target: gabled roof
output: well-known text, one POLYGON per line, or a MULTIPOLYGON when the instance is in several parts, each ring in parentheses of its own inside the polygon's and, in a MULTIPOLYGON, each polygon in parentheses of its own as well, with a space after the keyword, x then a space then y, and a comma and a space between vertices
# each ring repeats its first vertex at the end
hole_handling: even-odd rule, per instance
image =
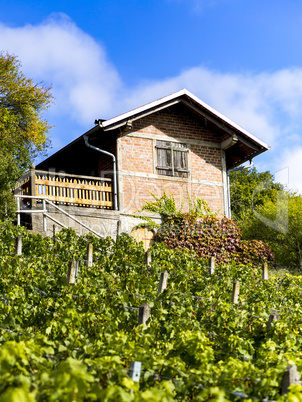
POLYGON ((183 88, 182 90, 154 101, 108 120, 101 121, 100 126, 106 131, 109 129, 117 128, 125 124, 125 121, 136 119, 165 108, 177 103, 182 102, 193 109, 198 112, 203 116, 207 115, 209 120, 213 120, 217 123, 219 122, 227 126, 250 139, 258 144, 262 147, 269 149, 269 146, 259 139, 226 117, 222 114, 211 107, 187 90, 183 88))
MULTIPOLYGON (((216 132, 225 140, 221 142, 221 147, 225 150, 227 170, 233 168, 269 149, 268 145, 220 113, 211 107, 187 90, 182 88, 182 90, 149 103, 107 120, 98 120, 96 126, 89 130, 86 134, 92 138, 96 136, 101 140, 101 138, 111 136, 111 133, 117 133, 122 128, 132 124, 132 122, 175 105, 181 104, 193 112, 196 116, 206 120, 209 128, 216 132)), ((49 163, 55 164, 62 154, 85 145, 81 136, 38 165, 37 168, 46 169, 49 163)))
POLYGON ((221 143, 222 149, 226 149, 226 163, 227 169, 233 168, 269 149, 269 146, 261 140, 208 105, 186 89, 174 93, 110 119, 105 121, 99 121, 99 125, 104 132, 117 129, 146 116, 177 104, 183 104, 188 108, 195 112, 196 115, 206 119, 212 129, 220 134, 220 136, 226 136, 226 140, 221 143))

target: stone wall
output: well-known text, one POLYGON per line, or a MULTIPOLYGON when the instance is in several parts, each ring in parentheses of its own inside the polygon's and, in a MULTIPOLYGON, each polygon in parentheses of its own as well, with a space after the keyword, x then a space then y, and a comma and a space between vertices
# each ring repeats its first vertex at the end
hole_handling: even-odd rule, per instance
MULTIPOLYGON (((109 236, 116 240, 116 235, 125 232, 130 234, 134 226, 135 226, 142 221, 133 217, 130 214, 122 213, 118 211, 114 211, 91 208, 59 205, 58 207, 62 209, 70 215, 92 229, 103 237, 109 236)), ((47 205, 47 213, 53 218, 66 226, 75 230, 77 234, 82 235, 90 232, 73 219, 57 209, 51 205, 47 205)), ((32 216, 32 230, 37 233, 41 233, 45 236, 53 236, 53 226, 55 226, 55 232, 61 231, 62 227, 49 218, 46 218, 46 232, 43 231, 43 216, 39 213, 34 213, 32 216)), ((155 221, 159 222, 161 221, 157 216, 152 217, 155 221)), ((42 209, 42 205, 38 203, 36 209, 42 209)))

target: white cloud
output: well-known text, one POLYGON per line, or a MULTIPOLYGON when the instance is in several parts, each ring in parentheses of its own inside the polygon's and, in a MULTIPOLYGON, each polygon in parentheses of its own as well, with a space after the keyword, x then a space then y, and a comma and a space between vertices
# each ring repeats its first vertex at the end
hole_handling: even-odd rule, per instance
POLYGON ((288 148, 284 151, 282 156, 280 160, 280 167, 284 169, 288 168, 288 180, 289 178, 288 188, 297 191, 302 195, 302 179, 301 175, 302 169, 302 146, 295 148, 288 148))
POLYGON ((279 128, 275 123, 273 116, 273 112, 267 99, 263 97, 263 86, 264 84, 262 76, 257 77, 231 74, 225 74, 214 72, 202 67, 195 67, 182 72, 179 76, 156 82, 142 83, 139 87, 133 90, 127 101, 131 107, 146 102, 146 99, 151 100, 174 92, 185 87, 201 99, 235 122, 270 144, 274 143, 274 138, 279 135, 279 128))
POLYGON ((228 3, 232 3, 235 1, 233 0, 169 0, 170 2, 179 3, 187 3, 190 8, 195 12, 199 14, 203 12, 205 8, 219 6, 222 4, 228 3))
POLYGON ((133 89, 125 100, 130 108, 179 90, 182 88, 186 88, 220 112, 266 142, 274 149, 280 145, 280 141, 289 141, 294 144, 301 139, 302 116, 300 112, 302 108, 302 68, 290 69, 270 73, 254 74, 234 74, 217 72, 201 67, 196 67, 187 70, 175 77, 155 82, 144 82, 138 87, 133 89))
POLYGON ((52 112, 58 115, 66 114, 85 124, 93 124, 94 118, 98 117, 100 110, 105 114, 112 110, 113 99, 121 86, 120 78, 114 66, 109 63, 102 45, 97 42, 81 30, 65 15, 56 15, 39 25, 28 25, 14 29, 0 24, 0 48, 18 56, 22 63, 22 70, 26 76, 32 77, 35 82, 43 80, 53 85, 53 93, 56 99, 56 107, 52 108, 52 112))

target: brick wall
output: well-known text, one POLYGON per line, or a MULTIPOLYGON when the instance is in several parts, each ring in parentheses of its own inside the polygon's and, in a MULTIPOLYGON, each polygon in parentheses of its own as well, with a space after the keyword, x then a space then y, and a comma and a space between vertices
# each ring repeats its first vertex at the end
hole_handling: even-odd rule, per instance
POLYGON ((205 199, 213 210, 223 212, 223 207, 222 203, 223 199, 223 186, 216 183, 210 183, 206 184, 202 183, 198 184, 187 182, 163 180, 150 178, 137 177, 129 175, 123 175, 123 209, 126 211, 135 211, 139 209, 147 202, 154 200, 151 193, 159 197, 163 195, 164 191, 168 194, 173 194, 175 198, 177 206, 181 207, 182 200, 184 200, 184 210, 188 209, 188 193, 191 199, 195 197, 205 199))
POLYGON ((153 173, 153 147, 152 140, 143 138, 138 138, 126 136, 122 138, 122 170, 125 171, 137 172, 148 173, 153 173))
POLYGON ((206 122, 196 117, 183 107, 177 106, 148 116, 139 120, 134 121, 133 130, 120 137, 118 141, 119 175, 120 189, 122 193, 121 202, 122 209, 126 211, 134 211, 141 208, 146 202, 153 200, 151 193, 160 196, 165 192, 174 195, 179 205, 184 199, 184 208, 188 209, 188 193, 192 199, 196 197, 205 199, 214 210, 224 213, 223 194, 223 170, 220 145, 221 137, 217 134, 210 131, 206 126, 206 122), (186 143, 190 150, 188 158, 190 174, 188 178, 163 176, 156 173, 156 139, 168 141, 186 143))

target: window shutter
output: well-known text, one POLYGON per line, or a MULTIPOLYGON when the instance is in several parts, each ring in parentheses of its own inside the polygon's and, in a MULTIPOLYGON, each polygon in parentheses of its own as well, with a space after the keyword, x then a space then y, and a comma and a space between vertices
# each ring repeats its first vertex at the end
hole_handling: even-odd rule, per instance
POLYGON ((173 175, 172 168, 172 158, 171 147, 170 142, 161 141, 157 141, 156 143, 157 151, 157 164, 158 174, 171 176, 173 175))
POLYGON ((176 144, 173 151, 174 155, 174 166, 175 176, 184 177, 188 177, 188 167, 187 148, 186 144, 176 144))
POLYGON ((188 177, 189 172, 188 169, 188 149, 186 144, 175 143, 156 140, 157 158, 157 171, 159 175, 173 176, 184 177, 188 177))

